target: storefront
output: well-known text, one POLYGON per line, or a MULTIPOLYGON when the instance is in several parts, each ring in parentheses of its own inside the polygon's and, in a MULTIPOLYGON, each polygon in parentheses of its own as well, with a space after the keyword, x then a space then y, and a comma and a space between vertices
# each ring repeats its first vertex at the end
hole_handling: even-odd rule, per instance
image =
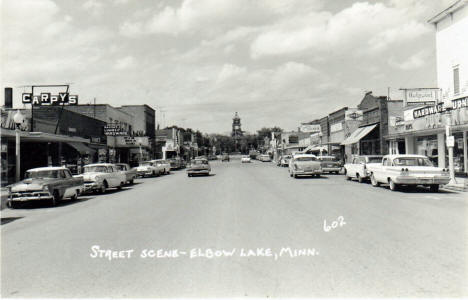
POLYGON ((456 174, 467 173, 467 142, 468 120, 467 98, 453 100, 451 105, 447 108, 443 105, 421 107, 409 109, 405 111, 404 120, 404 126, 400 131, 388 137, 392 140, 405 140, 405 152, 409 154, 418 154, 428 156, 435 165, 444 168, 448 167, 448 149, 446 143, 446 136, 447 124, 450 128, 450 135, 454 135, 454 145, 453 149, 454 157, 454 167, 456 174))

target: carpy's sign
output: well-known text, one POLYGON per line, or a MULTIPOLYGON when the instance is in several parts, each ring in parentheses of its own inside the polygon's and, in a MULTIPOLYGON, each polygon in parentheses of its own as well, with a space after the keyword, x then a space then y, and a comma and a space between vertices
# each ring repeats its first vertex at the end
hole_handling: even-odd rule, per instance
POLYGON ((78 105, 78 95, 71 95, 68 93, 60 93, 57 95, 53 95, 50 93, 42 93, 38 95, 34 95, 31 93, 22 93, 22 104, 43 105, 78 105))

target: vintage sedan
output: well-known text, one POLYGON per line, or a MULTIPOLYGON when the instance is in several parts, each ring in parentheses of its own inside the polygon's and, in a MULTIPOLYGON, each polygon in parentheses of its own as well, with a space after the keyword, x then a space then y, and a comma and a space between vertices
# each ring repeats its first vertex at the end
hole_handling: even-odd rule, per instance
POLYGON ((270 155, 266 154, 263 154, 259 156, 259 161, 266 162, 271 162, 271 158, 270 155))
POLYGON ((338 174, 340 171, 342 167, 341 162, 334 156, 318 156, 319 161, 321 162, 322 170, 323 172, 332 173, 338 174))
POLYGON ((289 163, 290 160, 292 156, 290 155, 285 155, 281 156, 278 160, 278 161, 277 165, 283 167, 288 167, 289 163))
POLYGON ((290 176, 296 178, 303 175, 320 177, 322 173, 321 163, 320 162, 315 155, 311 154, 297 154, 293 155, 289 163, 289 172, 290 176))
POLYGON ((159 176, 161 172, 161 168, 157 166, 154 162, 150 161, 146 161, 138 163, 140 164, 136 168, 137 176, 140 177, 150 177, 159 176))
POLYGON ((374 164, 381 164, 382 160, 382 155, 359 155, 353 157, 350 162, 345 164, 344 166, 346 179, 349 180, 356 178, 361 184, 365 180, 369 179, 370 174, 368 171, 368 166, 372 166, 374 164))
POLYGON ((241 162, 244 163, 251 163, 251 159, 250 156, 246 155, 241 157, 241 162))
POLYGON ((122 163, 116 163, 115 165, 117 169, 118 170, 124 174, 126 178, 126 183, 131 184, 135 183, 134 182, 134 180, 137 176, 137 172, 135 168, 131 168, 128 164, 122 163))
POLYGON ((126 181, 126 175, 119 171, 114 164, 106 163, 97 163, 95 164, 89 164, 84 167, 84 173, 80 175, 75 175, 75 177, 82 177, 84 182, 85 188, 85 192, 96 192, 105 193, 108 188, 114 188, 121 189, 126 181))
POLYGON ((188 177, 191 177, 195 175, 209 175, 211 171, 211 168, 209 163, 207 159, 193 159, 187 169, 187 173, 188 177))
POLYGON ((82 178, 74 178, 66 167, 44 167, 42 168, 36 168, 28 170, 25 175, 25 179, 12 185, 8 186, 9 196, 7 203, 8 206, 13 208, 20 202, 36 200, 49 200, 53 206, 57 205, 59 201, 65 198, 69 198, 75 201, 84 189, 82 178))
POLYGON ((158 159, 150 161, 153 162, 159 170, 160 174, 169 174, 171 169, 171 165, 170 164, 167 160, 161 159, 158 159))
POLYGON ((223 153, 222 156, 221 162, 222 160, 222 162, 227 161, 229 162, 230 160, 229 154, 227 153, 223 153))
POLYGON ((428 186, 432 192, 436 192, 439 190, 439 186, 447 184, 450 180, 449 172, 448 169, 434 167, 432 163, 427 156, 419 155, 408 155, 388 155, 384 156, 381 163, 379 164, 368 166, 368 170, 370 173, 371 184, 375 187, 379 186, 381 183, 388 184, 391 190, 394 191, 403 185, 410 186, 415 186, 419 185, 428 186))

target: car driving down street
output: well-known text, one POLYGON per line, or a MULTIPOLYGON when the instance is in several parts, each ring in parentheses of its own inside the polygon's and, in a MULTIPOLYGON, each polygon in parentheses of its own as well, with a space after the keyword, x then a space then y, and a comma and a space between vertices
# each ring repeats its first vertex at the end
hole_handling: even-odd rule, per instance
POLYGON ((192 160, 188 168, 187 169, 187 173, 188 177, 190 177, 198 175, 209 175, 211 170, 211 167, 207 159, 203 158, 198 158, 192 160))

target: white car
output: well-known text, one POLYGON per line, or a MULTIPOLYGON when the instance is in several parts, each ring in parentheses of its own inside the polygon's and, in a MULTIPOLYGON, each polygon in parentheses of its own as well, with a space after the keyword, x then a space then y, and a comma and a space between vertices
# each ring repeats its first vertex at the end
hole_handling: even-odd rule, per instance
POLYGON ((289 172, 290 176, 296 178, 301 175, 308 176, 315 176, 319 177, 322 173, 321 163, 320 162, 315 155, 311 154, 297 154, 293 155, 289 162, 289 172))
POLYGON ((244 163, 249 163, 251 162, 251 158, 248 156, 244 156, 241 158, 241 162, 244 163))
POLYGON ((160 174, 169 174, 171 169, 171 166, 169 162, 165 160, 161 159, 156 159, 158 160, 154 160, 150 161, 153 162, 158 170, 159 170, 160 174))
POLYGON ((261 156, 260 154, 259 161, 266 162, 271 162, 271 160, 270 155, 266 154, 262 154, 261 156))
POLYGON ((84 166, 84 173, 79 175, 75 175, 75 177, 82 177, 84 182, 85 192, 96 191, 101 193, 105 193, 108 188, 114 188, 121 189, 126 182, 126 175, 117 168, 114 164, 106 163, 97 163, 95 164, 91 164, 84 166))
POLYGON ((157 164, 153 161, 146 161, 139 163, 139 167, 136 167, 137 175, 139 177, 155 176, 159 176, 161 173, 162 168, 157 166, 157 164))
POLYGON ((387 155, 383 157, 381 164, 377 164, 368 166, 368 172, 370 172, 370 177, 372 185, 376 187, 382 183, 389 184, 390 189, 393 191, 397 190, 399 186, 403 185, 412 186, 421 185, 428 186, 432 192, 436 192, 439 190, 439 186, 447 184, 450 180, 449 171, 446 169, 434 167, 432 163, 427 156, 419 155, 387 155))
POLYGON ((346 179, 349 180, 356 178, 361 184, 364 180, 369 179, 370 174, 368 171, 368 166, 375 164, 381 164, 382 160, 382 156, 376 155, 359 155, 361 156, 356 156, 352 158, 351 162, 345 164, 344 166, 346 179))

